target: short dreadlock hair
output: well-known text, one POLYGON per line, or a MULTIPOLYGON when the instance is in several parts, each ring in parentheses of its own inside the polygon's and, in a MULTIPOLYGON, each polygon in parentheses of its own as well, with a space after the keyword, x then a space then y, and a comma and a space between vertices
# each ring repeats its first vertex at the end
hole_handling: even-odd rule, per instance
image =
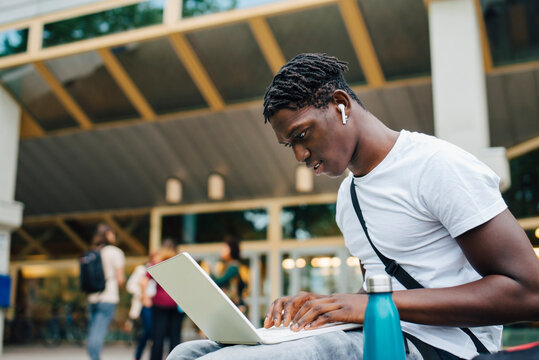
POLYGON ((347 63, 336 58, 325 54, 311 53, 304 53, 296 56, 281 68, 268 87, 264 96, 264 117, 266 123, 277 112, 282 109, 298 110, 307 106, 313 106, 317 108, 327 108, 332 99, 333 92, 338 89, 343 90, 364 108, 363 104, 344 79, 343 72, 348 70, 347 63))

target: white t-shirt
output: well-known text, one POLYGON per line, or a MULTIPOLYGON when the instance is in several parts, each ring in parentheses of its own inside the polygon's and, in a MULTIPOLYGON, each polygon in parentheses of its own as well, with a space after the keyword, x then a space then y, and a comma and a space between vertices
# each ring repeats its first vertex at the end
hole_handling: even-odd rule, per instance
MULTIPOLYGON (((354 180, 358 199, 371 239, 382 254, 397 261, 404 269, 426 288, 438 288, 455 286, 474 281, 482 277, 472 268, 454 238, 489 220, 507 208, 499 191, 499 178, 493 171, 470 154, 451 144, 431 136, 402 130, 392 149, 379 165, 363 177, 354 177, 352 173, 342 182, 338 194, 336 213, 336 221, 344 236, 346 245, 352 254, 360 259, 366 270, 366 277, 378 273, 385 273, 384 266, 368 242, 354 209, 350 197, 350 182, 354 180)), ((425 325, 401 322, 403 330, 427 343, 452 353, 459 357, 469 359, 477 355, 474 344, 466 334, 457 328, 425 325)), ((473 332, 490 351, 497 350, 501 344, 502 326, 474 327, 473 332)), ((404 286, 393 277, 393 290, 404 290, 404 286)))
POLYGON ((102 292, 93 293, 88 295, 88 303, 112 303, 117 304, 119 301, 119 291, 118 280, 116 274, 116 270, 119 269, 123 270, 125 263, 125 256, 122 250, 115 246, 110 245, 103 247, 100 252, 106 281, 105 288, 102 292))

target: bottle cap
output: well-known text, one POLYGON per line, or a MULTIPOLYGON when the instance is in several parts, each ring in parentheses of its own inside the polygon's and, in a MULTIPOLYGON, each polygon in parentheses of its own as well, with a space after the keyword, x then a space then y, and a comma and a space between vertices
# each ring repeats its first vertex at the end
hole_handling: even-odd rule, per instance
POLYGON ((392 284, 391 279, 388 275, 382 274, 377 274, 371 276, 367 278, 367 293, 375 293, 392 292, 392 284))

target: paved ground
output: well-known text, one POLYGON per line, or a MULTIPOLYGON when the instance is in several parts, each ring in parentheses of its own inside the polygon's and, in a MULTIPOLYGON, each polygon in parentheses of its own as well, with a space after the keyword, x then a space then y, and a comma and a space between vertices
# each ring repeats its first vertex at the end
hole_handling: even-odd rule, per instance
MULTIPOLYGON (((19 345, 17 346, 5 346, 3 354, 0 357, 3 360, 87 360, 89 359, 84 348, 73 345, 62 345, 56 348, 48 348, 38 345, 19 345)), ((133 360, 134 349, 124 344, 118 345, 107 345, 102 352, 102 360, 133 360)), ((149 360, 148 348, 143 357, 143 360, 149 360)))

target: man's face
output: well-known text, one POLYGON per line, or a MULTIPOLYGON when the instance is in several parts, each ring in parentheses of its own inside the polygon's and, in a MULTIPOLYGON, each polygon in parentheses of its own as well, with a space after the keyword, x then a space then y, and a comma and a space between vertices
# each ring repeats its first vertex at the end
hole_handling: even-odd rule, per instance
POLYGON ((292 148, 298 162, 305 162, 308 167, 313 169, 314 173, 318 175, 323 173, 331 177, 338 177, 345 171, 351 158, 352 145, 344 130, 339 113, 335 111, 334 106, 330 103, 328 108, 321 109, 310 106, 297 110, 281 109, 270 118, 270 123, 276 135, 278 142, 292 148))

